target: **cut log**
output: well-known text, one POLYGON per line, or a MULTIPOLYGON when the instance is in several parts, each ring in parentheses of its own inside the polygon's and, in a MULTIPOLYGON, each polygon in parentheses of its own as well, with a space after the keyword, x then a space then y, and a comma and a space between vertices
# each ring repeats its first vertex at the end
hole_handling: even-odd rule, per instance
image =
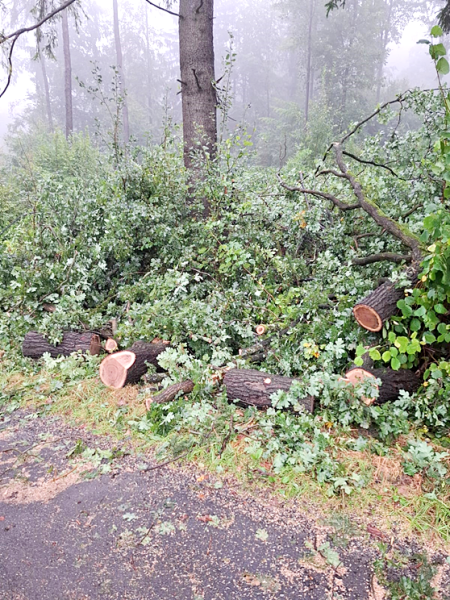
POLYGON ((162 404, 170 402, 174 400, 180 393, 187 394, 191 393, 194 387, 194 383, 190 380, 187 380, 180 383, 173 384, 162 391, 156 395, 147 399, 146 404, 147 410, 153 404, 162 404))
POLYGON ((376 379, 381 380, 381 386, 375 385, 378 390, 378 398, 372 397, 363 397, 362 399, 366 405, 370 406, 376 402, 378 404, 397 399, 401 389, 411 394, 418 390, 421 383, 420 379, 413 371, 402 369, 396 371, 389 369, 375 369, 364 367, 355 367, 346 372, 344 380, 354 385, 371 379, 375 382, 376 379))
POLYGON ((362 300, 355 305, 353 309, 354 316, 359 324, 366 329, 372 332, 381 331, 384 321, 397 312, 397 302, 404 297, 404 289, 395 288, 395 284, 390 281, 386 281, 362 300))
MULTIPOLYGON (((227 395, 229 401, 233 401, 238 400, 240 404, 247 406, 255 406, 259 408, 267 408, 272 406, 271 395, 280 390, 288 392, 295 379, 287 377, 270 374, 255 370, 241 369, 232 369, 226 372, 223 380, 226 387, 227 395)), ((308 412, 313 412, 314 404, 314 399, 311 395, 299 400, 299 402, 308 412)))
POLYGON ((103 383, 107 386, 118 390, 128 384, 136 384, 148 369, 147 363, 154 365, 159 368, 159 364, 157 361, 158 356, 168 348, 168 344, 162 343, 158 344, 141 342, 137 342, 129 349, 112 354, 104 358, 100 366, 100 377, 103 383))
POLYGON ((105 343, 104 347, 105 349, 108 353, 112 353, 116 351, 119 347, 117 341, 112 338, 108 338, 105 343))
POLYGON ((81 351, 84 353, 89 351, 92 355, 96 355, 100 353, 101 349, 100 337, 96 334, 88 332, 81 333, 73 332, 68 332, 64 333, 63 338, 60 344, 54 345, 50 344, 42 334, 35 332, 29 332, 26 335, 22 345, 23 356, 38 359, 42 357, 44 353, 49 353, 53 359, 59 356, 69 356, 72 352, 81 351))
POLYGON ((257 335, 259 336, 263 335, 267 332, 267 328, 265 325, 259 324, 255 329, 257 335))

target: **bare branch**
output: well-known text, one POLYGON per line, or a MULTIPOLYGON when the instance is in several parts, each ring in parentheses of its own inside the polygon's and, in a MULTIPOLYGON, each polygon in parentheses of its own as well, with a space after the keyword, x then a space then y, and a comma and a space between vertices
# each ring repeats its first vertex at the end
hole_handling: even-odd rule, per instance
POLYGON ((374 263, 384 261, 388 261, 396 263, 407 262, 411 262, 413 256, 409 255, 402 255, 394 253, 387 252, 383 253, 376 254, 361 258, 357 258, 353 259, 352 264, 359 266, 365 266, 374 263))
POLYGON ((422 207, 423 207, 423 203, 421 202, 419 202, 409 210, 402 215, 401 216, 402 218, 406 218, 412 214, 417 210, 422 207))
POLYGON ((38 22, 31 26, 26 28, 22 28, 11 34, 7 36, 2 36, 0 39, 0 45, 9 40, 10 39, 16 39, 23 34, 34 30, 42 26, 46 22, 51 19, 57 14, 63 10, 67 8, 77 0, 68 0, 63 4, 54 10, 43 18, 38 22))
POLYGON ((174 12, 168 9, 158 5, 148 0, 145 1, 152 6, 161 10, 167 13, 177 17, 180 18, 184 18, 179 14, 174 12))
POLYGON ((22 34, 30 32, 37 29, 55 16, 60 12, 64 10, 74 3, 77 0, 69 0, 54 10, 39 21, 30 27, 22 28, 7 36, 2 36, 0 39, 0 45, 10 40, 12 40, 10 48, 8 53, 7 60, 8 75, 6 83, 0 94, 0 98, 5 94, 11 83, 13 70, 12 57, 15 45, 17 41, 22 34))
POLYGON ((279 174, 277 176, 280 184, 283 188, 289 191, 296 191, 303 194, 323 198, 329 200, 342 211, 353 210, 361 207, 360 206, 359 203, 352 204, 348 204, 341 201, 337 198, 331 194, 315 190, 310 190, 298 187, 288 185, 282 181, 279 174))
POLYGON ((404 178, 399 176, 393 169, 386 165, 381 163, 377 163, 373 161, 367 160, 362 159, 347 151, 343 151, 343 154, 347 156, 360 163, 369 165, 386 169, 387 170, 393 175, 399 179, 403 180, 404 181, 408 181, 408 180, 404 178))

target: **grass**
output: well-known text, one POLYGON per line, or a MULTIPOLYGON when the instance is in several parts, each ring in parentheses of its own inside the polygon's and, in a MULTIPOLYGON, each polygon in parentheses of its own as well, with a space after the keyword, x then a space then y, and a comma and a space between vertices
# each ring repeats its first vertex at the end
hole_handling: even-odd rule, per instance
MULTIPOLYGON (((399 440, 386 456, 379 456, 370 450, 370 442, 365 450, 355 451, 339 447, 336 451, 336 456, 348 472, 362 475, 366 485, 356 489, 349 495, 343 492, 330 495, 330 485, 320 483, 309 474, 296 472, 292 467, 284 467, 280 473, 274 473, 272 463, 246 452, 256 425, 249 422, 244 433, 236 435, 223 447, 224 435, 214 431, 207 437, 191 430, 176 435, 177 449, 171 448, 172 455, 186 453, 184 461, 194 463, 198 468, 210 471, 229 486, 235 485, 248 490, 263 490, 284 498, 301 500, 303 510, 325 515, 339 513, 342 518, 374 525, 382 530, 394 528, 405 535, 413 534, 437 547, 450 549, 450 492, 448 485, 428 493, 423 492, 421 477, 403 477, 401 447, 405 440, 399 440), (191 440, 198 440, 193 446, 191 440)), ((0 380, 0 416, 22 406, 44 415, 60 414, 70 425, 83 425, 96 434, 112 436, 116 440, 125 440, 136 452, 157 454, 162 449, 168 453, 168 437, 149 432, 141 433, 128 425, 129 421, 139 422, 146 414, 143 386, 130 386, 121 390, 110 390, 103 386, 96 375, 99 359, 91 358, 85 370, 78 373, 70 372, 60 385, 51 372, 29 367, 28 363, 19 372, 14 362, 4 362, 0 380)), ((241 415, 236 408, 236 420, 241 415)))

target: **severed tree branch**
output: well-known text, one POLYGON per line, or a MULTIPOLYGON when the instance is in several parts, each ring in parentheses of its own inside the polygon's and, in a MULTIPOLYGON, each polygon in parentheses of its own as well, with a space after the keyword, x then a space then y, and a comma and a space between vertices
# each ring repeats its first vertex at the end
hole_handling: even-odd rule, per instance
POLYGON ((152 2, 150 0, 146 0, 146 2, 152 6, 161 10, 167 13, 177 17, 179 18, 183 18, 181 15, 170 10, 152 2))
POLYGON ((356 258, 352 260, 352 264, 359 266, 365 266, 374 263, 378 262, 385 261, 393 262, 398 264, 404 261, 407 262, 411 262, 413 256, 409 255, 402 255, 394 253, 389 252, 381 253, 361 258, 356 258))

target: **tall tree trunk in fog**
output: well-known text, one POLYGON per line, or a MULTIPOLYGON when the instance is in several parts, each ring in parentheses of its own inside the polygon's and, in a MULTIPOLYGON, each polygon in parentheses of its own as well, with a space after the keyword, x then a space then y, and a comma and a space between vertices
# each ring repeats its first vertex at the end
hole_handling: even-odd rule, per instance
POLYGON ((147 82, 147 107, 149 123, 152 124, 152 104, 151 71, 151 59, 149 37, 148 9, 148 6, 146 6, 145 14, 146 36, 146 60, 147 82))
POLYGON ((67 9, 62 12, 62 25, 63 45, 64 61, 65 83, 65 104, 66 124, 65 122, 66 138, 68 139, 73 131, 73 118, 72 95, 72 71, 71 62, 70 45, 68 21, 68 12, 67 9))
POLYGON ((119 90, 122 100, 123 127, 124 141, 127 144, 129 140, 129 126, 128 107, 125 92, 125 79, 123 69, 123 59, 120 34, 119 26, 118 5, 118 0, 113 0, 114 24, 114 34, 116 50, 117 66, 119 77, 119 90))
POLYGON ((37 49, 40 65, 41 63, 42 76, 44 87, 48 125, 51 132, 54 130, 52 113, 50 97, 49 85, 44 55, 42 54, 39 41, 37 43, 37 49))
POLYGON ((314 0, 310 0, 309 13, 308 41, 307 61, 306 84, 305 111, 305 123, 308 123, 309 117, 310 91, 311 89, 311 71, 312 49, 312 39, 313 17, 314 0))
POLYGON ((386 17, 383 29, 381 33, 381 42, 380 40, 381 51, 380 58, 377 69, 377 93, 376 95, 377 103, 379 103, 381 96, 381 89, 383 81, 383 71, 386 58, 388 42, 389 40, 389 31, 391 27, 392 11, 393 7, 392 4, 392 0, 388 0, 386 7, 386 17))
MULTIPOLYGON (((215 156, 217 137, 216 100, 214 61, 213 28, 213 10, 214 0, 180 0, 179 13, 179 36, 183 123, 184 155, 184 165, 192 171, 191 179, 195 180, 195 174, 192 170, 192 164, 191 151, 197 147, 205 147, 211 157, 215 156)), ((208 213, 208 204, 205 198, 205 212, 208 213)))

